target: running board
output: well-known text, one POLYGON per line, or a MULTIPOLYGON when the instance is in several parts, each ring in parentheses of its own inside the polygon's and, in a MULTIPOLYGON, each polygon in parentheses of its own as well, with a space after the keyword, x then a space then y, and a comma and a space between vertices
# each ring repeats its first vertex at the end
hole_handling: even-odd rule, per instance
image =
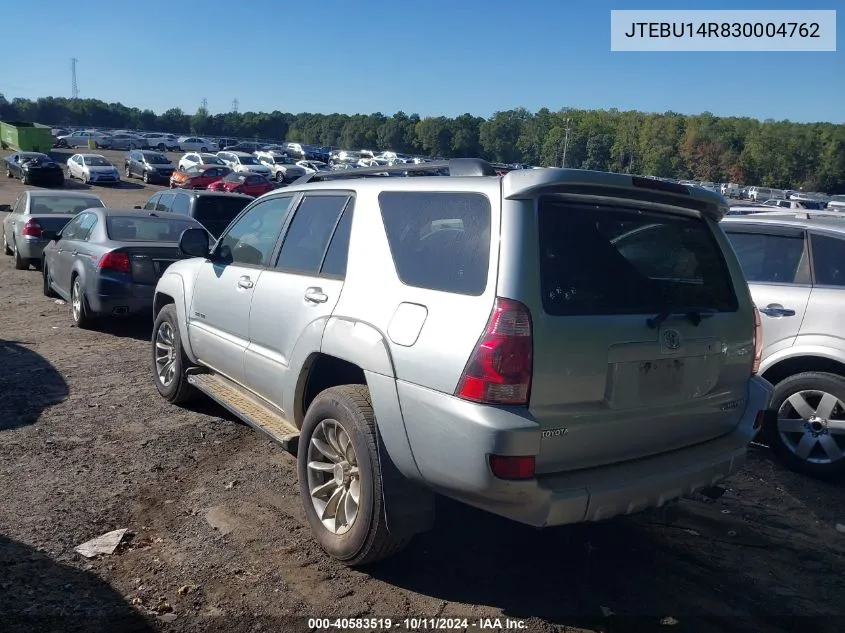
POLYGON ((246 423, 267 435, 282 446, 286 450, 295 456, 300 432, 295 426, 265 404, 261 403, 258 398, 224 377, 209 373, 189 373, 187 377, 189 383, 246 423))

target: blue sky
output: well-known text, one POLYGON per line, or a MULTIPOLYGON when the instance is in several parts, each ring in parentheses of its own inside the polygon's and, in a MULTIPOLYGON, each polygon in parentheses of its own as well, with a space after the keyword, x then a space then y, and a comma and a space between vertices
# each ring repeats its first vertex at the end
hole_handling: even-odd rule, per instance
POLYGON ((412 2, 351 0, 277 1, 206 0, 199 2, 148 0, 138 3, 73 0, 58 12, 55 0, 28 0, 3 6, 5 60, 0 75, 0 92, 10 97, 71 96, 70 57, 77 57, 80 95, 161 111, 175 105, 192 114, 205 97, 212 113, 229 111, 235 97, 241 111, 262 111, 368 113, 416 112, 423 116, 469 112, 482 116, 513 107, 632 109, 653 112, 669 111, 809 121, 845 122, 845 9, 840 0, 787 2, 781 0, 625 2, 554 0, 431 0, 412 2), (839 51, 807 53, 610 52, 610 9, 837 9, 839 51))

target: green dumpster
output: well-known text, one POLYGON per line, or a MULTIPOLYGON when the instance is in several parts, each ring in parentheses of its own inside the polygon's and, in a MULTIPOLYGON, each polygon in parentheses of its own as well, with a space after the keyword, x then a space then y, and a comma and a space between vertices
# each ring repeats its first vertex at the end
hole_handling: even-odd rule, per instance
POLYGON ((4 145, 18 151, 31 151, 47 153, 51 151, 53 143, 51 127, 36 123, 16 121, 2 121, 0 125, 0 139, 4 145))

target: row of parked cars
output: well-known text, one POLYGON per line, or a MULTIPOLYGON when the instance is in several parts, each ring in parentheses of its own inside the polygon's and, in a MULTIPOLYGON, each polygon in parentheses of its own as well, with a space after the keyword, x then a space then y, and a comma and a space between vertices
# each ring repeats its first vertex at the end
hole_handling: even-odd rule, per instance
POLYGON ((311 531, 327 553, 349 565, 370 563, 395 553, 433 524, 435 492, 537 528, 604 519, 661 505, 712 485, 737 471, 745 458, 748 443, 759 433, 792 468, 814 475, 841 473, 845 465, 845 344, 837 309, 845 299, 845 223, 842 218, 785 212, 726 218, 728 203, 717 192, 625 175, 576 170, 511 171, 503 176, 484 160, 458 159, 443 165, 385 168, 427 175, 426 169, 446 170, 452 177, 378 178, 371 169, 275 190, 256 199, 189 189, 163 190, 137 209, 107 209, 93 194, 27 190, 3 223, 6 251, 21 257, 20 239, 30 242, 29 261, 41 270, 45 295, 66 298, 77 326, 94 327, 102 315, 144 314, 153 321, 150 375, 162 397, 177 405, 208 396, 297 455, 300 493, 311 531))

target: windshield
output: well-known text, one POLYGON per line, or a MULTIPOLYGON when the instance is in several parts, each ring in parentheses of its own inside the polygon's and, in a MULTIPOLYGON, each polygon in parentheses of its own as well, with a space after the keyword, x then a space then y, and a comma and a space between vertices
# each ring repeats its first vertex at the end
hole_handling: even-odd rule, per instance
POLYGON ((187 220, 156 217, 108 216, 106 222, 106 227, 109 239, 124 242, 178 242, 183 231, 189 228, 196 228, 195 224, 187 220))
POLYGON ((224 178, 225 181, 232 182, 243 182, 246 178, 245 174, 237 172, 232 172, 224 178))
POLYGON ((738 303, 723 255, 706 221, 700 219, 661 213, 630 207, 608 207, 551 200, 541 202, 538 228, 540 253, 542 303, 546 313, 553 316, 574 315, 640 314, 710 310, 731 312, 737 310, 738 303))
POLYGON ((84 156, 83 159, 85 165, 90 166, 99 166, 108 167, 112 166, 105 158, 97 156, 84 156))
POLYGON ((201 223, 215 238, 219 237, 228 225, 251 200, 249 198, 210 195, 198 197, 195 206, 194 219, 201 223))
POLYGON ((52 195, 50 196, 41 196, 33 197, 31 201, 30 214, 36 215, 57 214, 76 214, 89 208, 96 207, 105 207, 99 198, 92 196, 70 196, 52 195))
POLYGON ((51 160, 49 156, 39 153, 24 153, 20 155, 20 162, 26 161, 39 160, 51 160))
POLYGON ((211 154, 201 154, 200 157, 202 164, 211 165, 225 165, 224 161, 215 155, 211 154))
POLYGON ((240 163, 244 165, 259 165, 261 164, 255 157, 250 156, 239 157, 240 163))
POLYGON ((168 158, 164 154, 158 153, 145 153, 144 156, 147 162, 151 164, 169 164, 170 162, 168 158))

